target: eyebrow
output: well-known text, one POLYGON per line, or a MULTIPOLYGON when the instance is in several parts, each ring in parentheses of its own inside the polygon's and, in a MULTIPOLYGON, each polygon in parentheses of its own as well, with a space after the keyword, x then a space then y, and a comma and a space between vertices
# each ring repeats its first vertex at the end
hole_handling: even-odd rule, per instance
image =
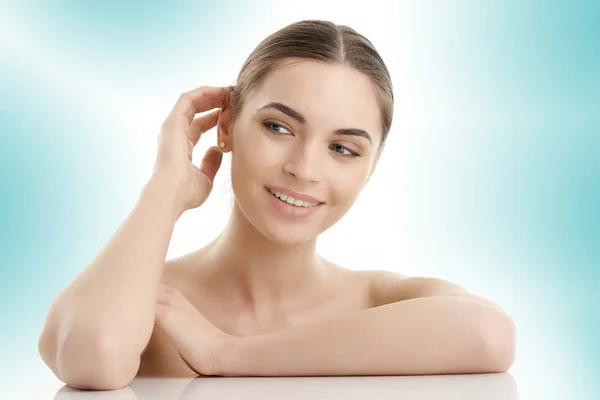
MULTIPOLYGON (((302 124, 306 123, 306 118, 302 114, 288 106, 279 102, 272 102, 263 106, 256 111, 258 112, 267 109, 275 109, 287 115, 302 124)), ((366 138, 372 145, 372 139, 370 135, 364 130, 356 128, 342 128, 336 130, 333 134, 358 136, 366 138)))

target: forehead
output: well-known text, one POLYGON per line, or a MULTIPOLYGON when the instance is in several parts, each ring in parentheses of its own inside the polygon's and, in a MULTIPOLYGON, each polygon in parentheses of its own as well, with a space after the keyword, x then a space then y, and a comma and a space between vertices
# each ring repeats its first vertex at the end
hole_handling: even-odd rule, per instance
POLYGON ((263 82, 250 93, 247 98, 248 111, 253 113, 262 106, 273 101, 281 102, 295 109, 306 117, 308 125, 334 129, 348 127, 365 129, 375 138, 381 134, 380 113, 375 90, 370 80, 366 75, 347 66, 336 64, 328 64, 323 62, 291 59, 284 61, 265 78, 263 82))

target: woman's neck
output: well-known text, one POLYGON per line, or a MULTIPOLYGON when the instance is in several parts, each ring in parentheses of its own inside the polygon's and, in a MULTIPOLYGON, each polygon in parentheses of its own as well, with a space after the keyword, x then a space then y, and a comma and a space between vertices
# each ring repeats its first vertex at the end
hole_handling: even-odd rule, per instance
POLYGON ((204 255, 211 283, 229 295, 229 299, 239 307, 259 318, 268 319, 272 316, 298 305, 306 297, 323 287, 329 274, 329 263, 316 253, 316 237, 303 243, 290 245, 280 244, 268 239, 251 224, 236 203, 227 225, 223 232, 205 248, 204 255))

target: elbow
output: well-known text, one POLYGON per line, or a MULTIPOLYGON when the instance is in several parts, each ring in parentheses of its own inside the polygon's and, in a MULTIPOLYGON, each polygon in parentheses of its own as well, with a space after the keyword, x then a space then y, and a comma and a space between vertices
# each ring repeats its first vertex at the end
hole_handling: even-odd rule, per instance
POLYGON ((105 336, 94 334, 72 333, 67 335, 62 345, 58 350, 56 358, 57 369, 60 373, 58 377, 67 385, 76 389, 85 390, 113 390, 120 389, 128 385, 134 378, 137 373, 140 361, 139 356, 132 357, 131 352, 121 351, 105 336))
POLYGON ((516 354, 516 328, 512 319, 505 312, 498 312, 490 322, 484 328, 481 337, 482 349, 480 353, 483 357, 483 372, 492 373, 506 372, 510 369, 514 362, 516 354))

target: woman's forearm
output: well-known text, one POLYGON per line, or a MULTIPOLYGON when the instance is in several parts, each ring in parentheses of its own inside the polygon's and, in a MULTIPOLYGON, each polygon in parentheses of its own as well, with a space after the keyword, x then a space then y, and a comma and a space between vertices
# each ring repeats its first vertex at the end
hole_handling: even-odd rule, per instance
POLYGON ((224 348, 221 360, 221 374, 227 376, 312 376, 335 375, 400 375, 496 372, 508 369, 514 356, 514 327, 509 317, 498 309, 471 300, 466 296, 447 297, 424 297, 385 305, 309 325, 295 327, 263 335, 237 338, 232 338, 228 346, 224 348))
POLYGON ((134 208, 107 243, 85 269, 81 271, 56 299, 49 312, 39 343, 41 354, 52 361, 52 353, 57 355, 51 368, 63 376, 76 375, 95 363, 99 365, 102 351, 111 354, 107 356, 117 365, 129 365, 129 371, 135 369, 141 353, 150 338, 153 329, 156 298, 168 247, 179 211, 175 192, 166 181, 151 180, 145 186, 134 208))

